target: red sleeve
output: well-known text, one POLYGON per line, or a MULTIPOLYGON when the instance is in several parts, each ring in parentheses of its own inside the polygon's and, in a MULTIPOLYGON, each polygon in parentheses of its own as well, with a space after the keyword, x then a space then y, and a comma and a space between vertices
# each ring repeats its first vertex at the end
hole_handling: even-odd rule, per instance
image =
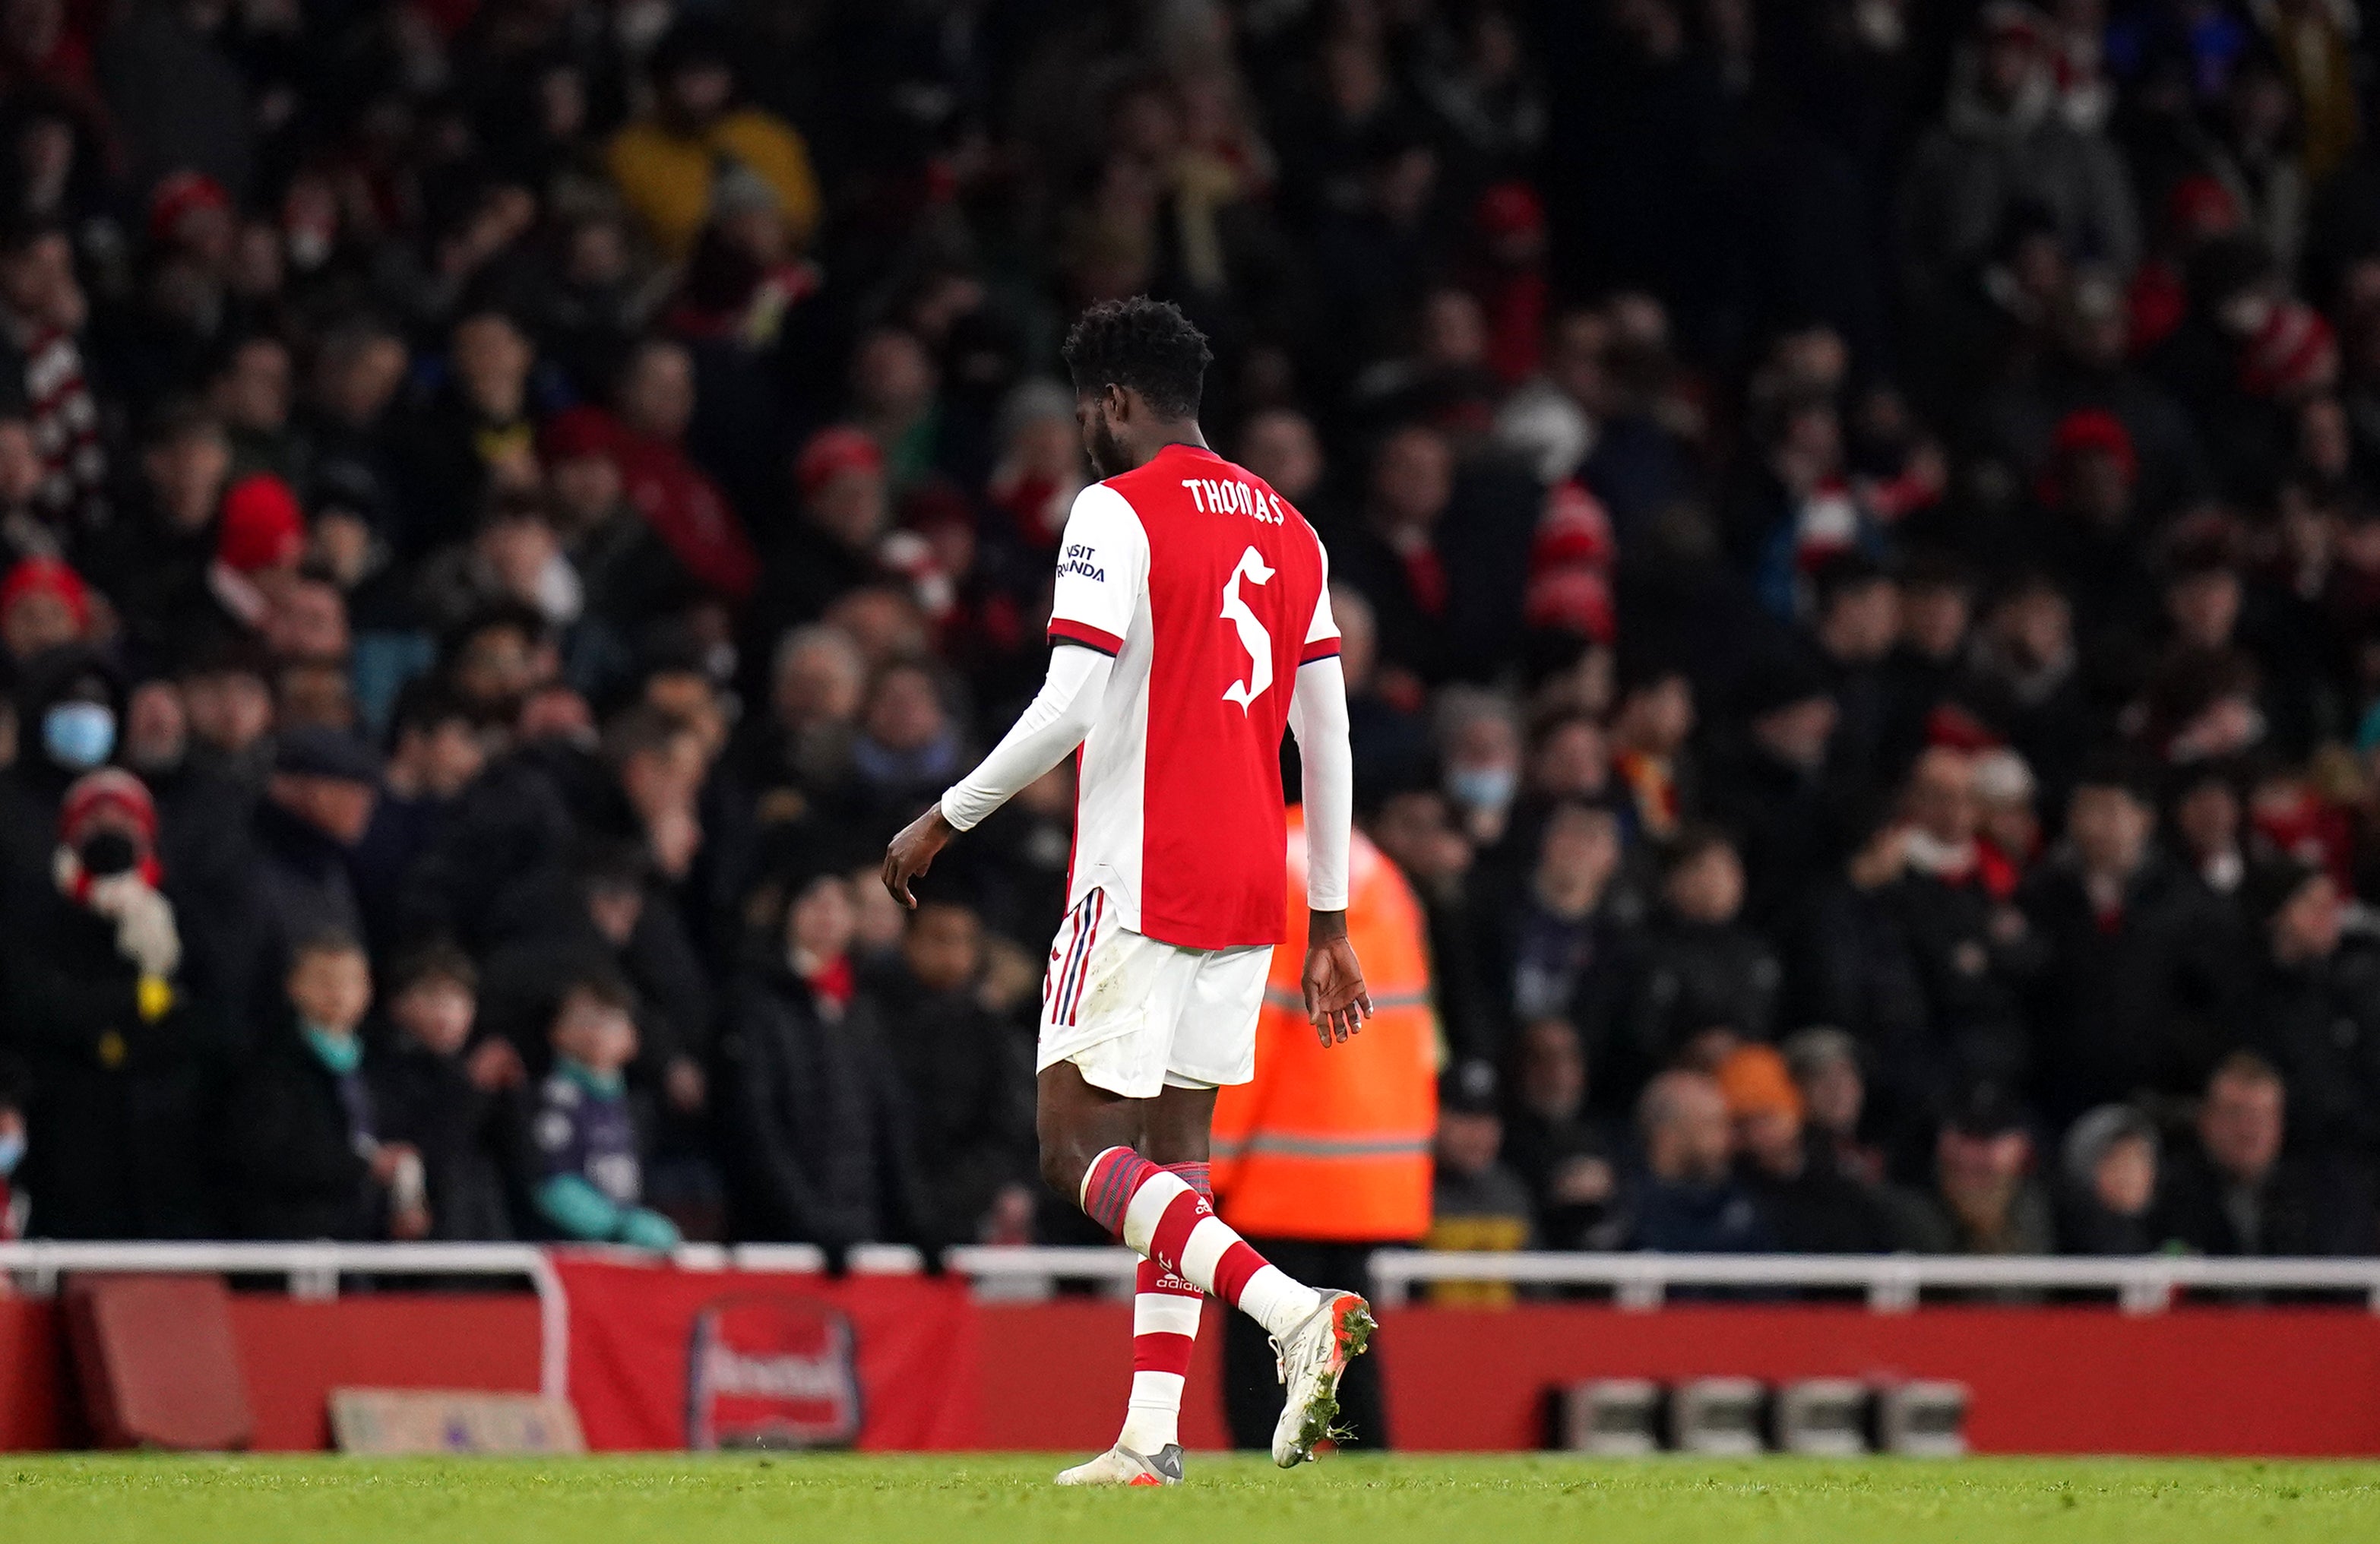
MULTIPOLYGON (((1070 618, 1052 617, 1048 628, 1048 637, 1053 642, 1064 641, 1083 645, 1112 657, 1120 653, 1123 641, 1121 638, 1086 623, 1070 618)), ((1332 652, 1336 651, 1336 639, 1332 643, 1332 652)))

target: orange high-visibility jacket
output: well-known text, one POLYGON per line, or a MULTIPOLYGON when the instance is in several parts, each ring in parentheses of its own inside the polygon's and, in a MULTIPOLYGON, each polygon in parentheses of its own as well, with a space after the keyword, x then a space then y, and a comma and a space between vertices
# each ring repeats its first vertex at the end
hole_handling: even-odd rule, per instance
POLYGON ((1349 930, 1377 1013, 1358 1036, 1325 1049, 1305 1016, 1300 984, 1308 932, 1305 894, 1305 845, 1300 810, 1292 808, 1289 837, 1290 913, 1283 940, 1276 949, 1258 1027, 1255 1081, 1220 1089, 1212 1129, 1212 1174, 1221 1216, 1241 1233, 1256 1236, 1354 1242, 1417 1241, 1428 1228, 1439 1043, 1421 906, 1394 865, 1358 832, 1350 852, 1349 930))

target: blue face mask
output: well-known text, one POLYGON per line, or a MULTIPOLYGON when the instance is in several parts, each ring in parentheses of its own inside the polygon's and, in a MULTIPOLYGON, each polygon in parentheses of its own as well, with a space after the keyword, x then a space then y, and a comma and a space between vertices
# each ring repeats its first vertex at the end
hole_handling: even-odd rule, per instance
POLYGON ((49 708, 42 720, 43 746, 53 760, 62 767, 76 772, 87 771, 104 763, 113 749, 115 737, 115 719, 111 710, 103 704, 83 701, 67 701, 49 708))
POLYGON ((21 1131, 0 1135, 0 1178, 5 1178, 12 1174, 23 1159, 26 1149, 26 1139, 21 1131))
POLYGON ((1483 810, 1500 810, 1511 803, 1517 790, 1517 773, 1508 768, 1475 768, 1451 770, 1447 776, 1447 792, 1459 804, 1468 808, 1483 810))

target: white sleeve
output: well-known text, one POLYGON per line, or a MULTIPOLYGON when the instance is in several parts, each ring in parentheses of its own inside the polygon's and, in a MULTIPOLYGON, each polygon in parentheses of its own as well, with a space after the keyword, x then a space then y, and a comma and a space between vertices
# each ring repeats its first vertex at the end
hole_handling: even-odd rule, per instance
POLYGON ((1077 494, 1062 534, 1048 633, 1050 640, 1081 643, 1112 657, 1120 652, 1147 586, 1150 554, 1147 534, 1130 503, 1104 483, 1088 485, 1077 494))
POLYGON ((1303 643, 1300 661, 1308 662, 1338 652, 1341 636, 1330 603, 1330 568, 1328 550, 1318 540, 1317 545, 1322 559, 1322 585, 1318 595, 1315 613, 1303 643))
POLYGON ((1299 748, 1307 852, 1308 905, 1315 911, 1339 911, 1346 909, 1353 805, 1352 758, 1347 701, 1341 662, 1335 652, 1303 664, 1297 672, 1288 718, 1299 748))
POLYGON ((1083 742, 1095 722, 1114 663, 1110 656, 1090 647, 1055 647, 1041 690, 1001 742, 967 777, 944 793, 940 802, 944 818, 956 831, 968 831, 1030 784, 1048 772, 1083 742))

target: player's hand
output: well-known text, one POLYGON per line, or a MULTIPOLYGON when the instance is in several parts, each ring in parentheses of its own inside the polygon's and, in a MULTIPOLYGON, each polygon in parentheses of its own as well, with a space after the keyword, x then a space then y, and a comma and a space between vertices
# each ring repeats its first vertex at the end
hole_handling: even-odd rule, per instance
POLYGON ((1309 1020, 1324 1047, 1344 1042, 1357 1033, 1373 1010, 1357 957, 1345 930, 1344 913, 1315 913, 1301 983, 1309 1020))
POLYGON ((912 881, 927 872, 938 854, 957 833, 942 815, 939 800, 897 834, 888 847, 881 872, 882 882, 892 896, 906 908, 915 909, 917 902, 909 888, 912 881))

